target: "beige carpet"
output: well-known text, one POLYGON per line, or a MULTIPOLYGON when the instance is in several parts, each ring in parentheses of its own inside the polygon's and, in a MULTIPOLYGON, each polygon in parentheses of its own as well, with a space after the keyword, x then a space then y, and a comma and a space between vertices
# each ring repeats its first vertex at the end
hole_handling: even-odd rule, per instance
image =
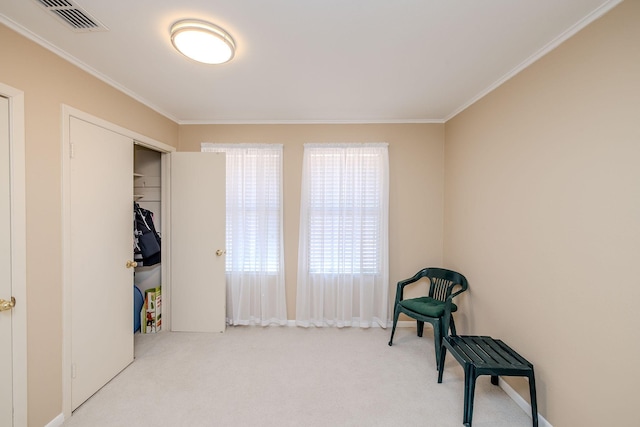
MULTIPOLYGON (((463 397, 463 371, 455 360, 448 356, 442 385, 438 384, 431 331, 425 326, 425 337, 417 338, 414 328, 398 328, 393 347, 387 346, 389 331, 378 328, 364 329, 355 328, 229 327, 224 334, 162 333, 151 335, 136 335, 136 359, 132 364, 74 412, 73 416, 64 423, 64 427, 207 426, 318 426, 401 426, 442 427, 462 425, 463 397)), ((491 385, 488 377, 480 377, 477 381, 473 427, 508 427, 531 426, 531 418, 498 387, 491 385)))

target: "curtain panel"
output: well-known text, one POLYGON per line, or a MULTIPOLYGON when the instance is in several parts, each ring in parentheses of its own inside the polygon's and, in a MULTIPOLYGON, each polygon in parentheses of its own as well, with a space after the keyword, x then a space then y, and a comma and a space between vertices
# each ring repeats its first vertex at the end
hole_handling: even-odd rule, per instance
POLYGON ((389 201, 388 143, 367 143, 363 144, 305 144, 304 149, 300 219, 299 256, 296 308, 296 324, 300 326, 350 326, 369 327, 375 324, 386 328, 388 317, 388 222, 389 201))
POLYGON ((281 144, 231 144, 201 143, 201 152, 226 152, 226 253, 227 323, 231 325, 265 325, 274 324, 285 325, 287 321, 284 272, 282 173, 282 154, 283 148, 281 144))

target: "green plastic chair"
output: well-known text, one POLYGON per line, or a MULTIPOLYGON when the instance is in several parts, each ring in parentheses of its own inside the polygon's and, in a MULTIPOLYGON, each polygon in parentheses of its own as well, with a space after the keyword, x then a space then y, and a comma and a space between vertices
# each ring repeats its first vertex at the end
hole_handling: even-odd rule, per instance
MULTIPOLYGON (((394 310, 394 317, 389 346, 393 345, 393 338, 400 313, 403 313, 417 321, 417 336, 422 338, 425 321, 433 326, 436 361, 436 367, 439 366, 442 338, 447 331, 443 330, 445 324, 443 320, 447 301, 451 301, 456 296, 468 289, 467 279, 460 273, 450 270, 439 268, 426 268, 421 270, 412 277, 398 282, 394 310), (416 298, 404 299, 404 288, 424 278, 428 279, 430 283, 428 295, 416 298)), ((453 317, 450 313, 448 324, 454 336, 456 332, 453 317)), ((457 306, 451 302, 450 309, 451 313, 457 311, 457 306)))

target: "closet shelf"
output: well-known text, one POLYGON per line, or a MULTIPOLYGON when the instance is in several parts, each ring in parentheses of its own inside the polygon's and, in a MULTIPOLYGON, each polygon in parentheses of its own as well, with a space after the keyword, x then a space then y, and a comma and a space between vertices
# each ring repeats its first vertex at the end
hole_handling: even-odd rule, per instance
POLYGON ((145 202, 160 201, 162 197, 161 196, 161 187, 148 187, 139 186, 141 187, 136 186, 133 190, 134 194, 139 196, 144 199, 145 202))
POLYGON ((161 188, 162 185, 160 176, 146 176, 143 175, 134 177, 134 188, 161 188))

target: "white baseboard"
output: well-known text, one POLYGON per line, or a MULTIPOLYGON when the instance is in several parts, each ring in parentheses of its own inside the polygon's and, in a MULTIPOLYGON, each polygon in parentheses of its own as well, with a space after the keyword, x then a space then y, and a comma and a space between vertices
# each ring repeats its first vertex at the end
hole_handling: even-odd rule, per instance
MULTIPOLYGON (((531 417, 531 407, 529 403, 519 394, 505 381, 501 379, 499 382, 499 385, 512 400, 522 409, 531 417)), ((538 413, 538 417, 539 427, 553 427, 545 418, 538 413)))
POLYGON ((64 416, 62 413, 57 416, 44 427, 59 427, 63 425, 64 420, 64 416))

